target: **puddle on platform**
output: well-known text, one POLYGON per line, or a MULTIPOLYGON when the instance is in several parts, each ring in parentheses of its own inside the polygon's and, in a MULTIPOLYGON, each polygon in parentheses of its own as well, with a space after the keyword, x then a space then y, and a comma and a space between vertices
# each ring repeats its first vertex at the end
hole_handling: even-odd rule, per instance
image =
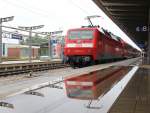
POLYGON ((123 91, 122 90, 123 84, 124 84, 130 80, 130 75, 128 75, 128 72, 134 70, 136 71, 136 69, 129 67, 113 67, 105 69, 104 69, 100 71, 96 71, 88 74, 82 75, 79 76, 66 78, 64 83, 60 83, 50 87, 47 87, 33 91, 33 93, 26 93, 18 95, 15 96, 1 101, 13 104, 14 108, 13 109, 5 107, 0 107, 0 113, 97 113, 101 112, 105 113, 105 110, 108 109, 110 103, 114 102, 114 101, 113 97, 117 98, 115 93, 123 91))
POLYGON ((110 68, 104 69, 100 71, 96 71, 91 73, 78 76, 74 77, 68 78, 65 80, 65 84, 67 95, 69 98, 80 99, 85 99, 89 100, 94 99, 98 99, 100 95, 101 96, 104 95, 110 88, 120 80, 121 80, 122 77, 126 75, 130 68, 128 67, 112 67, 110 68))

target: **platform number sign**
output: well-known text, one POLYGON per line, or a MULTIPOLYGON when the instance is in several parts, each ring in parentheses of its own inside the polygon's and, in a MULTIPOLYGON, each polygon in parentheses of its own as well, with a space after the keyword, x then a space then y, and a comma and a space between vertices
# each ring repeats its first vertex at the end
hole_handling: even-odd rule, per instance
POLYGON ((137 32, 144 32, 148 31, 148 27, 146 26, 137 26, 136 29, 137 32))

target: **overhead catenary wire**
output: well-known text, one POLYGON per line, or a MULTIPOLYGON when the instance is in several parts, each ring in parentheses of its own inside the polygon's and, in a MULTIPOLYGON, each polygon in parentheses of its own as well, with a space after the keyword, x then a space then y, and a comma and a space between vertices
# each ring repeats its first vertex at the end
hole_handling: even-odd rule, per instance
MULTIPOLYGON (((9 0, 5 0, 2 2, 4 2, 16 8, 16 7, 24 10, 25 11, 33 14, 40 17, 41 18, 54 21, 56 19, 52 20, 53 16, 49 17, 51 16, 49 14, 44 12, 40 10, 37 11, 37 9, 28 7, 26 7, 26 5, 16 3, 9 0)), ((52 22, 52 24, 53 24, 53 23, 52 22)))
POLYGON ((77 4, 73 1, 71 0, 66 0, 77 8, 81 10, 81 11, 87 15, 90 15, 90 13, 86 10, 82 8, 77 4))

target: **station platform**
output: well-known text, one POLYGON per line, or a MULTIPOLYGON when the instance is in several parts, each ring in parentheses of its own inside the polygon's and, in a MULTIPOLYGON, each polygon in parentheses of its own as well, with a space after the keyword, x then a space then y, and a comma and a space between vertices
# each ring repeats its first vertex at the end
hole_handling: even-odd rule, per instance
MULTIPOLYGON (((6 107, 0 107, 0 112, 7 113, 32 113, 33 111, 39 113, 64 113, 68 112, 77 113, 75 112, 82 113, 149 113, 150 111, 150 68, 149 70, 150 65, 142 63, 141 58, 137 58, 133 59, 130 59, 113 63, 102 64, 83 68, 75 69, 70 68, 70 67, 63 69, 52 70, 41 74, 41 76, 32 77, 30 78, 23 76, 19 78, 13 80, 13 78, 9 80, 0 80, 0 104, 4 104, 8 102, 10 104, 10 108, 6 107), (114 67, 120 67, 122 66, 127 69, 121 71, 121 74, 119 70, 117 74, 111 79, 109 79, 109 83, 110 82, 114 81, 113 85, 110 85, 107 89, 106 87, 107 92, 100 92, 104 95, 99 96, 96 100, 88 99, 86 100, 82 99, 70 98, 66 95, 66 91, 63 80, 64 80, 64 77, 73 77, 84 74, 89 73, 100 70, 101 71, 97 73, 103 73, 114 67), (50 84, 54 84, 59 81, 56 86, 61 86, 59 87, 50 87, 50 84), (122 77, 117 80, 115 76, 122 77), (32 105, 29 105, 30 102, 32 102, 32 105), (26 106, 27 110, 24 109, 26 106), (12 107, 14 109, 9 109, 12 107)), ((100 85, 100 89, 103 87, 108 86, 108 79, 100 85)), ((79 96, 83 96, 83 92, 82 94, 77 93, 79 96)))
MULTIPOLYGON (((27 60, 23 60, 25 61, 5 61, 1 63, 0 64, 0 65, 5 64, 12 64, 25 63, 29 63, 29 61, 27 60)), ((43 61, 37 60, 32 60, 32 62, 41 62, 43 61)))
MULTIPOLYGON (((21 61, 17 60, 19 61, 5 61, 1 63, 0 64, 0 65, 5 64, 19 64, 26 63, 30 63, 29 60, 25 60, 21 61)), ((32 63, 37 62, 46 62, 43 60, 33 60, 31 61, 32 63)), ((61 61, 61 59, 52 59, 51 62, 57 61, 61 61)))
POLYGON ((128 65, 132 64, 136 62, 139 62, 140 58, 132 58, 134 59, 130 59, 116 62, 112 63, 103 64, 86 67, 85 68, 73 69, 69 67, 69 68, 62 69, 50 70, 46 72, 39 73, 35 73, 36 77, 32 77, 30 78, 26 77, 30 74, 25 74, 18 76, 17 74, 16 76, 14 75, 11 77, 10 75, 5 81, 5 78, 1 78, 0 81, 0 99, 4 99, 15 95, 23 93, 27 91, 32 90, 37 88, 42 87, 45 85, 51 84, 53 82, 57 81, 58 79, 62 79, 67 76, 77 76, 77 75, 89 73, 94 71, 103 69, 107 68, 111 66, 130 66, 128 65))
MULTIPOLYGON (((0 109, 0 113, 39 113, 64 113, 68 112, 73 113, 104 113, 113 112, 112 110, 114 106, 117 102, 120 97, 126 90, 128 86, 133 80, 139 72, 141 63, 141 58, 133 58, 135 59, 130 59, 122 61, 110 63, 91 66, 83 68, 75 69, 69 68, 52 70, 45 73, 41 73, 41 76, 31 77, 33 78, 28 78, 24 77, 19 79, 20 78, 11 81, 6 79, 7 83, 2 81, 5 80, 0 81, 0 105, 1 103, 0 109), (80 90, 79 86, 75 91, 74 89, 72 93, 65 92, 70 90, 71 86, 66 86, 63 80, 67 80, 66 78, 79 77, 80 74, 82 76, 89 75, 94 78, 97 76, 101 75, 100 79, 104 81, 99 81, 99 77, 95 83, 98 84, 93 86, 97 89, 95 90, 85 90, 80 90), (90 95, 94 93, 97 94, 92 99, 90 95), (111 71, 116 72, 111 74, 111 71), (70 96, 74 96, 73 98, 70 96)), ((90 85, 89 82, 84 81, 83 84, 79 83, 76 85, 86 86, 90 85)), ((126 108, 125 111, 118 111, 113 113, 133 113, 128 111, 128 108, 126 108)), ((138 93, 139 93, 138 89, 130 89, 136 91, 134 96, 131 92, 131 98, 133 98, 138 93)), ((141 83, 144 84, 140 79, 135 83, 137 84, 141 83)), ((146 72, 145 69, 141 72, 141 75, 146 72)), ((69 82, 70 85, 75 83, 69 82)), ((144 76, 143 79, 147 79, 144 76)), ((142 87, 148 88, 142 85, 142 87)), ((141 78, 142 76, 138 77, 141 78)), ((132 99, 131 102, 132 104, 132 99)), ((136 112, 139 113, 141 112, 136 112)))
POLYGON ((144 65, 140 67, 128 84, 124 90, 118 98, 117 100, 110 110, 109 113, 150 113, 150 65, 144 65))

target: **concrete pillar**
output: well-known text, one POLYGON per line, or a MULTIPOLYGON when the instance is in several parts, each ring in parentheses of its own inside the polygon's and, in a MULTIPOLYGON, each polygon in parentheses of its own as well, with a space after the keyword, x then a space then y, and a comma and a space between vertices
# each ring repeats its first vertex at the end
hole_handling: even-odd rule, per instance
POLYGON ((31 42, 32 34, 32 30, 30 30, 29 35, 29 63, 33 62, 32 61, 32 40, 31 42))
POLYGON ((149 10, 148 15, 148 50, 147 57, 149 65, 150 63, 150 8, 147 10, 149 10))
POLYGON ((2 61, 2 52, 3 54, 2 45, 2 23, 0 19, 0 64, 2 61))
POLYGON ((52 35, 48 36, 48 52, 49 60, 51 60, 51 36, 52 35))

